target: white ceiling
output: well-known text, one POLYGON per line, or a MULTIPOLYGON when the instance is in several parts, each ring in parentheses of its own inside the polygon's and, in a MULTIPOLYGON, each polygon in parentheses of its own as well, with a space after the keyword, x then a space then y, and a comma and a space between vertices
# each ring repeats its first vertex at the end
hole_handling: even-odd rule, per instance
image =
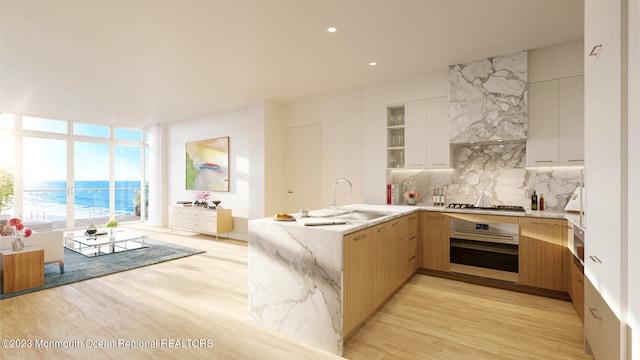
POLYGON ((285 102, 301 98, 357 89, 373 84, 422 74, 454 64, 514 51, 544 47, 583 40, 583 0, 55 0, 0 0, 0 112, 119 125, 180 121, 241 107, 261 99, 285 102), (325 31, 328 26, 337 26, 338 32, 331 34, 325 31), (374 68, 366 65, 373 60, 379 63, 374 68))

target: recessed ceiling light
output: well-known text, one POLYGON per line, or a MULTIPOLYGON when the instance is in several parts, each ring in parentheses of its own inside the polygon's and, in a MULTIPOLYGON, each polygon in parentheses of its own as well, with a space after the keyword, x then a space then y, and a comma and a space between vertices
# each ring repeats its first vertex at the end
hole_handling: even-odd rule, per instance
POLYGON ((370 66, 376 66, 377 64, 377 62, 373 61, 371 61, 367 64, 370 66))
POLYGON ((329 27, 328 29, 327 27, 327 31, 331 33, 333 33, 337 31, 337 28, 333 27, 329 27))

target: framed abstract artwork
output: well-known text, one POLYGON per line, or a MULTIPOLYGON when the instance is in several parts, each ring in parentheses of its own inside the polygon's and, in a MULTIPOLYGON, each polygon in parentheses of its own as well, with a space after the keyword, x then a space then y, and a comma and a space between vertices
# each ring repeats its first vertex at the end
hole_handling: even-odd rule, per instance
POLYGON ((192 190, 229 192, 229 137, 220 137, 218 138, 189 142, 186 143, 186 190, 192 190))

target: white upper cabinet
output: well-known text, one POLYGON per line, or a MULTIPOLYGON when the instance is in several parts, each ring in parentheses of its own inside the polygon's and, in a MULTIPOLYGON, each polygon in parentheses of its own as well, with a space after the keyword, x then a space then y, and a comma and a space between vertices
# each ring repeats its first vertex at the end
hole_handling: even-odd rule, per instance
POLYGON ((529 84, 529 130, 527 142, 527 167, 554 166, 580 166, 584 164, 584 109, 583 75, 566 78, 548 80, 529 84))
POLYGON ((569 166, 584 165, 584 76, 573 77, 560 79, 558 85, 558 111, 559 125, 558 129, 559 139, 558 151, 559 165, 564 166, 569 166))
POLYGON ((404 136, 405 140, 405 168, 423 168, 427 167, 427 141, 426 137, 427 131, 427 100, 411 101, 404 104, 405 120, 405 132, 404 136))
POLYGON ((620 0, 590 0, 585 3, 585 39, 584 44, 585 48, 584 69, 585 73, 588 72, 595 61, 607 45, 616 31, 620 26, 620 10, 621 12, 620 0))
POLYGON ((387 111, 387 168, 424 169, 450 168, 450 148, 448 136, 448 96, 414 101, 388 106, 387 111))
POLYGON ((558 164, 558 82, 556 79, 529 84, 529 108, 527 150, 527 166, 554 166, 558 164))
POLYGON ((449 100, 447 96, 443 97, 428 99, 426 104, 427 112, 426 135, 426 163, 427 168, 450 168, 450 146, 448 136, 448 121, 449 123, 448 112, 449 100))

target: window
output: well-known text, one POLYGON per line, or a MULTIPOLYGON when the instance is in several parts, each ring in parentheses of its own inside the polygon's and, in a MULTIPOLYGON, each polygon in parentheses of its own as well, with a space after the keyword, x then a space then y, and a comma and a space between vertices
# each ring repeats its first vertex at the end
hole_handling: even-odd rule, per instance
POLYGON ((114 139, 119 140, 126 140, 135 141, 139 142, 142 141, 142 131, 138 130, 125 129, 121 128, 116 128, 115 130, 115 134, 114 139))
POLYGON ((14 129, 15 127, 15 120, 14 115, 10 114, 0 114, 0 128, 14 129))
POLYGON ((107 126, 88 124, 73 122, 73 134, 75 135, 95 137, 102 138, 110 138, 110 128, 107 126))
MULTIPOLYGON (((22 216, 27 219, 52 221, 55 229, 86 226, 93 221, 96 226, 107 222, 112 216, 119 220, 141 219, 134 208, 137 192, 147 190, 143 182, 147 159, 143 156, 147 152, 142 130, 119 128, 109 126, 0 113, 0 170, 11 173, 16 169, 21 177, 22 190, 13 197, 13 202, 3 202, 5 213, 8 209, 16 216, 22 216), (21 159, 21 164, 14 164, 15 159, 21 159)), ((141 213, 146 214, 145 203, 141 213)))
POLYGON ((25 130, 30 130, 63 134, 68 134, 67 125, 67 121, 38 118, 36 117, 22 116, 22 128, 25 130))

